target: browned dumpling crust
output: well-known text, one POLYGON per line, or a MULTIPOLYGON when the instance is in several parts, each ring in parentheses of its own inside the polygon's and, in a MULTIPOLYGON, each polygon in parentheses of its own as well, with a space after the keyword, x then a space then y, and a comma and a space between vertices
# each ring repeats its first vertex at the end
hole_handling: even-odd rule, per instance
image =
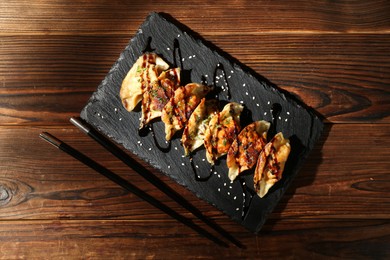
POLYGON ((265 196, 271 187, 278 181, 282 178, 282 174, 291 149, 290 145, 289 140, 284 138, 282 133, 277 133, 274 137, 264 148, 260 153, 254 175, 254 186, 257 193, 261 198, 265 196))
POLYGON ((180 68, 174 68, 163 72, 159 75, 158 79, 150 83, 145 85, 143 89, 142 108, 142 112, 140 128, 142 128, 146 125, 152 120, 161 116, 163 107, 168 103, 169 99, 173 96, 174 92, 180 85, 180 68))
POLYGON ((229 174, 228 172, 229 179, 233 181, 240 173, 244 171, 252 168, 256 163, 260 152, 264 147, 267 141, 267 132, 270 126, 270 123, 265 121, 257 121, 250 124, 243 129, 239 134, 237 138, 233 142, 229 149, 227 156, 227 165, 229 169, 229 174))
POLYGON ((231 145, 236 138, 241 129, 240 124, 240 115, 243 109, 243 106, 235 102, 231 102, 224 107, 223 110, 212 117, 206 130, 205 135, 204 143, 206 150, 206 157, 209 163, 213 165, 217 159, 227 153, 231 145))
POLYGON ((162 121, 165 123, 165 128, 166 140, 170 140, 176 132, 184 128, 190 116, 195 109, 201 101, 211 89, 207 86, 201 84, 195 83, 190 83, 185 86, 177 88, 173 95, 163 109, 161 116, 162 121))
POLYGON ((193 112, 190 117, 187 124, 184 129, 181 141, 184 149, 185 156, 188 156, 192 152, 204 144, 204 138, 206 129, 212 116, 218 113, 218 100, 206 100, 204 97, 199 104, 193 112))
POLYGON ((162 71, 167 70, 170 66, 161 58, 153 53, 146 53, 139 57, 127 74, 122 83, 120 91, 120 97, 123 105, 127 111, 132 111, 142 99, 143 94, 143 90, 148 88, 149 85, 152 84, 158 80, 158 77, 162 71))

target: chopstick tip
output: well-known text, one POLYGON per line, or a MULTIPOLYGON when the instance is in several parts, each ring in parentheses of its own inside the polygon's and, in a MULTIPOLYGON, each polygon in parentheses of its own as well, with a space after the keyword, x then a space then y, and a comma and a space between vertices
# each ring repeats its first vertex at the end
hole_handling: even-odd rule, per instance
POLYGON ((47 132, 43 132, 39 134, 39 137, 49 143, 57 148, 59 148, 59 146, 60 146, 62 142, 58 139, 52 135, 47 132))
POLYGON ((90 128, 87 125, 77 118, 73 117, 71 117, 70 120, 71 123, 79 129, 86 134, 88 134, 90 132, 90 128))

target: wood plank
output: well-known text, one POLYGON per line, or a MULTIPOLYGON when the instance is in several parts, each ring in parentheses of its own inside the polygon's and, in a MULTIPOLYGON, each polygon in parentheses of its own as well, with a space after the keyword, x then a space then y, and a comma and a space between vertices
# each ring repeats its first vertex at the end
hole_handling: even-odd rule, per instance
MULTIPOLYGON (((143 219, 168 220, 169 217, 132 195, 125 192, 110 182, 72 158, 50 146, 37 137, 45 129, 84 152, 124 177, 183 214, 189 214, 138 176, 77 130, 73 128, 38 128, 0 127, 0 219, 128 219, 132 220, 143 219)), ((271 219, 294 218, 338 219, 342 218, 355 219, 386 219, 390 214, 390 198, 388 194, 390 187, 390 176, 387 172, 390 168, 390 149, 390 133, 388 124, 369 125, 365 124, 338 124, 328 128, 296 179, 271 216, 271 219)), ((194 195, 165 176, 156 173, 164 181, 184 196, 196 206, 211 217, 226 221, 228 218, 206 202, 197 199, 194 195)))
POLYGON ((390 5, 388 1, 382 0, 361 2, 349 1, 317 1, 313 3, 305 1, 254 1, 250 4, 243 4, 239 1, 229 0, 223 2, 195 1, 150 1, 132 1, 131 4, 121 0, 109 1, 97 1, 86 3, 82 0, 69 2, 59 1, 24 1, 6 0, 0 3, 0 35, 29 35, 33 34, 42 35, 59 35, 92 34, 96 35, 109 34, 128 34, 129 30, 135 30, 150 12, 156 10, 170 14, 194 30, 206 35, 226 34, 259 34, 273 32, 292 33, 296 32, 303 33, 324 32, 328 33, 341 32, 373 32, 388 33, 390 28, 390 5), (232 21, 237 25, 232 27, 232 21))
MULTIPOLYGON (((250 67, 254 72, 263 76, 284 90, 288 91, 323 115, 327 120, 334 123, 351 122, 390 122, 390 93, 388 89, 390 82, 390 35, 347 34, 335 35, 301 35, 235 36, 209 36, 205 38, 242 63, 250 67)), ((0 124, 5 125, 21 124, 26 125, 59 124, 67 124, 69 117, 79 113, 117 58, 132 35, 126 36, 58 36, 42 37, 32 36, 2 37, 2 45, 0 49, 0 72, 2 83, 0 91, 0 124)))
POLYGON ((100 221, 55 220, 39 221, 24 221, 0 221, 0 240, 2 245, 0 255, 1 259, 18 258, 64 258, 71 259, 81 257, 85 258, 154 259, 189 259, 200 258, 213 259, 217 254, 219 258, 229 259, 266 258, 284 258, 287 251, 291 258, 303 258, 328 259, 333 257, 354 258, 358 254, 362 259, 366 258, 383 259, 390 256, 388 248, 390 225, 388 220, 331 221, 315 220, 282 220, 267 226, 267 231, 256 236, 230 226, 228 231, 245 245, 248 249, 239 249, 232 245, 227 249, 219 247, 177 223, 170 221, 112 221, 108 220, 100 221))

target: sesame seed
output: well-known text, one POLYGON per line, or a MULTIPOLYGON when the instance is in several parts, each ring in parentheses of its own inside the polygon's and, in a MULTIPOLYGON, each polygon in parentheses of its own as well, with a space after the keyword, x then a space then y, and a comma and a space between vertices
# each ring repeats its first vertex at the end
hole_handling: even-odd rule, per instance
POLYGON ((119 121, 122 121, 122 118, 119 118, 119 121))
POLYGON ((256 106, 259 107, 260 106, 257 102, 256 106))
POLYGON ((218 188, 219 193, 220 192, 220 188, 218 188))
POLYGON ((177 37, 180 37, 182 35, 178 34, 177 37))
POLYGON ((249 93, 247 92, 244 94, 249 95, 249 93))
POLYGON ((205 161, 207 159, 203 158, 202 161, 205 161))
POLYGON ((229 186, 229 189, 232 189, 232 186, 229 186))
POLYGON ((264 112, 264 116, 267 115, 267 112, 264 112))
POLYGON ((290 115, 290 112, 287 112, 287 115, 290 115))
POLYGON ((279 115, 278 119, 281 120, 281 117, 279 115))
POLYGON ((255 100, 255 96, 253 96, 252 99, 255 100))
POLYGON ((232 75, 234 72, 232 69, 231 71, 232 75))
POLYGON ((189 59, 192 59, 192 56, 189 56, 189 59))
POLYGON ((240 103, 243 104, 244 104, 244 101, 241 100, 240 103))
POLYGON ((229 75, 228 78, 229 79, 232 77, 229 75))
POLYGON ((169 51, 170 49, 168 46, 167 50, 169 51))
POLYGON ((245 87, 246 85, 246 83, 243 83, 245 84, 241 85, 245 87))
POLYGON ((147 149, 150 151, 153 149, 151 148, 147 149))
POLYGON ((181 155, 182 158, 186 157, 184 156, 186 155, 181 155))
POLYGON ((239 208, 236 208, 236 211, 239 211, 239 208))
POLYGON ((235 197, 232 199, 236 200, 237 196, 233 196, 235 197))
POLYGON ((220 174, 218 174, 218 178, 221 178, 220 174))
POLYGON ((270 105, 270 101, 268 101, 267 104, 270 105))
POLYGON ((185 163, 181 163, 182 166, 185 166, 185 163))
POLYGON ((116 108, 114 108, 114 111, 117 112, 119 110, 116 108))
POLYGON ((179 149, 175 146, 174 149, 177 150, 179 149))
POLYGON ((197 168, 199 168, 199 166, 197 165, 194 166, 197 168))
POLYGON ((289 120, 286 118, 285 121, 286 122, 289 120))
POLYGON ((194 53, 193 57, 196 57, 194 53))
POLYGON ((224 186, 226 186, 226 183, 224 183, 224 186))
POLYGON ((230 192, 228 192, 227 193, 230 197, 230 192))
POLYGON ((172 166, 168 165, 168 169, 172 168, 170 167, 172 166))
POLYGON ((205 75, 206 79, 208 76, 209 75, 205 75))

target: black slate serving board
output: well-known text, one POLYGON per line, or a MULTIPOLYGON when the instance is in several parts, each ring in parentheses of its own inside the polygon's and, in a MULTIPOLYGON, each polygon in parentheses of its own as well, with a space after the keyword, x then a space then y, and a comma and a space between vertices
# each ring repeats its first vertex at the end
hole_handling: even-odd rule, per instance
MULTIPOLYGON (((167 14, 151 13, 146 19, 120 56, 80 114, 82 118, 101 132, 150 164, 219 209, 252 232, 256 233, 260 230, 266 219, 280 199, 304 162, 322 132, 323 126, 322 120, 310 109, 287 93, 283 93, 265 79, 199 36, 167 14), (218 97, 222 103, 233 101, 243 104, 245 108, 241 119, 243 126, 253 121, 264 120, 271 122, 269 138, 280 131, 290 140, 292 149, 282 178, 263 199, 253 193, 253 170, 247 172, 238 180, 230 182, 227 175, 226 158, 221 158, 211 173, 211 168, 205 159, 205 151, 201 148, 195 155, 192 167, 188 158, 183 157, 183 149, 180 143, 180 136, 176 136, 171 143, 169 152, 158 150, 151 132, 145 136, 138 136, 140 111, 128 112, 123 108, 119 96, 119 92, 122 81, 133 64, 144 51, 155 52, 174 67, 179 66, 183 72, 183 81, 202 82, 213 86, 219 90, 218 97), (200 181, 195 178, 195 174, 204 177, 211 176, 205 181, 200 181)), ((154 127, 157 140, 161 146, 166 146, 164 136, 164 126, 162 122, 155 122, 154 127)))

